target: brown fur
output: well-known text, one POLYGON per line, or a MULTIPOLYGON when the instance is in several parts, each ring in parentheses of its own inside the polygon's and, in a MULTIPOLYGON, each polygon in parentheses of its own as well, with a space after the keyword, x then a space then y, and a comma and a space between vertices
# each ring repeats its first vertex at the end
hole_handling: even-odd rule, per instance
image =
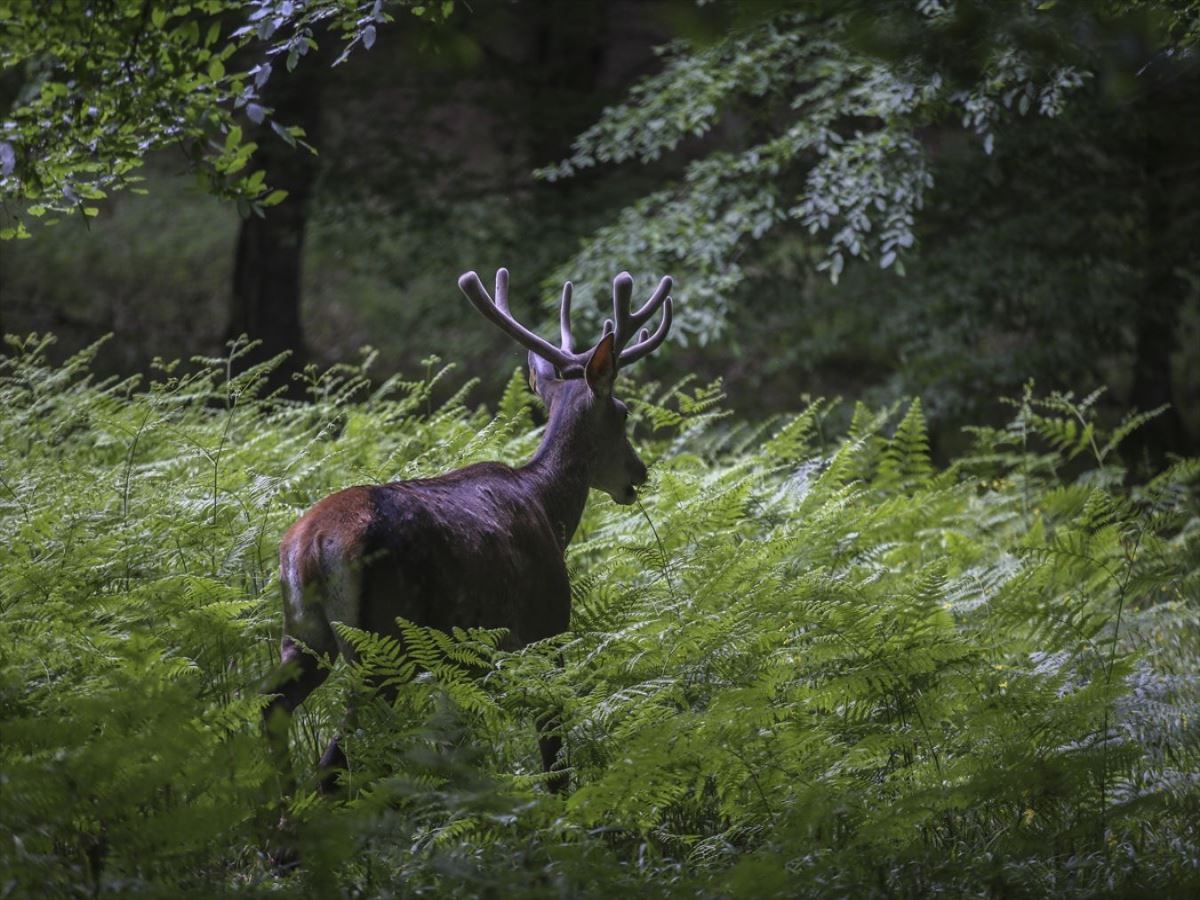
POLYGON ((363 537, 374 516, 368 486, 355 486, 337 492, 324 498, 312 507, 288 529, 281 541, 280 550, 281 579, 300 591, 320 582, 324 576, 323 560, 335 555, 345 558, 360 556, 363 537))

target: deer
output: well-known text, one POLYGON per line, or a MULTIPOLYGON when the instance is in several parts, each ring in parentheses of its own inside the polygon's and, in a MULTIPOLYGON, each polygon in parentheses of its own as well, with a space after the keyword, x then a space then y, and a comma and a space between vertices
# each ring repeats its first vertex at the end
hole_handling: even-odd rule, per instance
MULTIPOLYGON (((565 282, 559 306, 560 339, 558 347, 522 325, 509 310, 509 271, 497 270, 493 299, 473 270, 461 275, 457 285, 477 311, 528 351, 529 384, 548 411, 543 437, 533 457, 517 468, 496 462, 481 462, 434 477, 345 488, 318 501, 285 532, 279 548, 283 614, 280 664, 264 688, 263 724, 285 799, 295 790, 288 747, 288 727, 294 710, 325 681, 338 656, 354 661, 354 648, 334 628, 335 622, 400 639, 397 617, 439 629, 505 628, 504 649, 516 649, 567 631, 571 610, 571 590, 564 554, 580 522, 591 488, 606 493, 618 504, 632 505, 649 474, 627 435, 628 407, 612 393, 617 372, 660 347, 672 324, 672 278, 664 277, 641 308, 631 312, 633 278, 623 271, 612 281, 612 318, 605 320, 599 340, 585 351, 576 351, 570 321, 573 284, 565 282), (646 325, 661 308, 661 320, 652 334, 646 325)), ((565 791, 566 777, 553 773, 563 744, 551 712, 537 721, 540 758, 550 791, 565 791)), ((318 762, 318 790, 330 794, 349 764, 336 734, 318 762)))

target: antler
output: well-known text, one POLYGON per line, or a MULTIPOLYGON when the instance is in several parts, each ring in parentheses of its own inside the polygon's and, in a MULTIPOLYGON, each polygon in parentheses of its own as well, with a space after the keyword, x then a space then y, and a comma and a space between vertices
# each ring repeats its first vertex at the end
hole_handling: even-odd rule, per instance
POLYGON ((585 366, 590 352, 574 353, 569 318, 572 287, 570 281, 564 284, 560 308, 561 348, 556 347, 525 327, 512 316, 508 302, 508 269, 500 268, 496 274, 495 290, 496 296, 495 301, 489 296, 476 272, 470 271, 460 277, 458 283, 460 288, 470 302, 487 318, 529 350, 552 364, 561 371, 572 368, 585 366))
POLYGON ((665 339, 672 321, 672 301, 669 295, 673 285, 672 279, 668 276, 662 278, 658 286, 644 305, 634 313, 630 312, 633 278, 626 272, 622 272, 613 280, 613 319, 605 321, 604 334, 613 329, 615 320, 615 347, 619 353, 619 363, 623 365, 636 361, 656 349, 665 339), (643 326, 659 308, 663 307, 663 318, 652 336, 643 326), (631 347, 625 347, 640 327, 642 329, 635 344, 631 347))
MULTIPOLYGON (((560 347, 556 347, 525 327, 512 316, 508 301, 508 269, 500 268, 496 273, 494 302, 474 270, 459 277, 459 287, 471 303, 487 318, 525 347, 563 372, 569 369, 585 367, 592 351, 575 352, 570 320, 570 313, 573 288, 570 281, 564 283, 560 304, 560 347)), ((662 343, 668 333, 672 319, 672 303, 669 294, 673 281, 665 276, 647 302, 636 313, 630 313, 633 278, 623 271, 613 282, 613 301, 614 319, 605 320, 601 340, 615 329, 614 348, 619 352, 618 365, 627 365, 647 355, 662 343), (662 320, 652 336, 644 327, 634 346, 625 348, 637 329, 644 325, 661 306, 663 310, 662 320)))

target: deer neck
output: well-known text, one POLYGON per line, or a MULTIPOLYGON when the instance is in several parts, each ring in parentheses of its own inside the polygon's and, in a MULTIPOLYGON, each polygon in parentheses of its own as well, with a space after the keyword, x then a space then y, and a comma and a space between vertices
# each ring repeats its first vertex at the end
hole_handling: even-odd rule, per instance
POLYGON ((591 478, 591 449, 565 410, 557 408, 552 410, 541 444, 532 458, 520 471, 528 481, 533 499, 543 507, 561 547, 565 548, 577 529, 587 500, 591 478))

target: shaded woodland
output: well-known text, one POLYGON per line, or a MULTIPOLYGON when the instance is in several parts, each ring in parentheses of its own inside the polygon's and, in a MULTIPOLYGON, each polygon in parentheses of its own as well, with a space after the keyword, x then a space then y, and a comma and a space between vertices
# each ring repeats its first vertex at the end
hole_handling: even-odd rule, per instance
POLYGON ((0 2, 0 511, 0 895, 578 896, 1195 896, 1200 890, 1200 178, 1200 10, 1195 0, 1057 0, 1003 4, 961 0, 447 0, 94 0, 39 4, 0 2), (280 655, 280 537, 319 499, 351 485, 390 485, 489 460, 520 467, 548 433, 546 408, 528 388, 524 351, 481 318, 455 285, 462 272, 511 269, 513 314, 551 336, 563 281, 573 280, 577 336, 600 334, 615 274, 629 271, 637 298, 673 275, 673 326, 665 343, 615 384, 637 459, 619 503, 593 489, 566 549, 570 621, 522 646, 505 629, 396 619, 377 631, 326 623, 348 661, 301 665, 321 685, 270 738, 291 747, 298 788, 282 798, 262 727, 280 655), (336 796, 319 795, 322 752, 342 742, 336 796))
MULTIPOLYGON (((671 35, 659 16, 642 3, 486 4, 439 27, 408 16, 381 29, 379 52, 359 53, 337 69, 329 68, 339 49, 332 38, 314 59, 268 82, 261 99, 282 123, 303 127, 318 156, 282 141, 265 123, 246 135, 259 143, 253 160, 289 198, 260 217, 233 203, 221 205, 207 200, 189 178, 187 154, 168 149, 149 160, 153 189, 146 199, 119 197, 105 205, 96 223, 64 222, 77 242, 66 258, 52 256, 56 236, 20 245, 5 243, 3 319, 8 330, 52 330, 74 348, 111 329, 121 339, 102 358, 117 371, 136 370, 154 356, 218 351, 225 339, 245 333, 263 342, 256 358, 292 353, 280 374, 285 381, 310 358, 325 363, 353 357, 365 342, 382 348, 388 368, 415 368, 430 353, 495 364, 453 285, 461 270, 508 265, 517 272, 531 312, 549 268, 636 191, 636 179, 612 186, 540 183, 533 168, 561 156, 571 139, 654 62, 653 48, 671 35), (146 277, 163 256, 170 256, 178 276, 146 277), (109 217, 122 234, 107 236, 99 225, 109 217), (152 259, 130 266, 139 244, 152 259)), ((8 74, 10 91, 21 89, 16 72, 8 74)))
MULTIPOLYGON (((257 99, 275 112, 265 123, 241 122, 257 146, 250 165, 289 198, 256 216, 246 203, 209 201, 188 173, 195 150, 165 148, 149 158, 150 193, 100 200, 95 219, 79 215, 2 249, 0 314, 8 331, 54 330, 67 350, 113 331, 100 365, 112 371, 139 371, 151 358, 213 352, 242 332, 262 341, 255 358, 291 353, 276 376, 353 357, 364 343, 381 349, 380 372, 417 371, 428 354, 462 362, 496 389, 507 369, 452 288, 460 271, 509 266, 526 312, 548 314, 558 276, 585 282, 598 304, 614 272, 674 273, 688 317, 658 375, 722 376, 746 416, 796 407, 800 394, 890 399, 920 393, 933 417, 940 447, 968 417, 996 414, 995 397, 1014 394, 1031 377, 1043 388, 1087 392, 1106 385, 1111 411, 1169 407, 1139 439, 1155 459, 1191 448, 1198 428, 1194 135, 1176 124, 1197 106, 1197 74, 1183 27, 1141 6, 1081 24, 1076 7, 1063 3, 1033 24, 960 3, 948 28, 884 5, 892 20, 850 3, 799 19, 785 7, 545 1, 460 8, 436 22, 406 14, 379 28, 378 43, 331 68, 341 46, 333 35, 291 72, 275 72, 257 99), (909 190, 912 173, 883 155, 874 172, 843 170, 838 181, 812 181, 822 151, 804 140, 781 153, 778 135, 815 124, 843 135, 890 135, 919 143, 922 183, 916 196, 897 201, 907 219, 899 266, 880 267, 889 253, 854 237, 855 192, 874 177, 886 192, 909 190), (890 92, 927 90, 932 78, 941 95, 868 118, 890 92), (833 252, 847 271, 831 284, 827 237, 839 227, 860 252, 833 252), (853 84, 865 60, 903 77, 903 84, 853 84), (837 211, 820 226, 787 207, 806 197, 837 211), (267 125, 301 126, 319 156, 291 146, 267 125), (832 57, 794 49, 803 33, 840 42, 832 57), (746 164, 774 140, 778 158, 769 172, 746 164), (622 105, 631 87, 647 77, 654 92, 622 105), (995 68, 1011 44, 1030 57, 995 68), (699 165, 725 166, 711 185, 699 165), (559 159, 575 176, 550 180, 559 159)), ((16 67, 3 75, 9 103, 29 89, 16 67)), ((873 240, 888 227, 880 193, 873 240)))

